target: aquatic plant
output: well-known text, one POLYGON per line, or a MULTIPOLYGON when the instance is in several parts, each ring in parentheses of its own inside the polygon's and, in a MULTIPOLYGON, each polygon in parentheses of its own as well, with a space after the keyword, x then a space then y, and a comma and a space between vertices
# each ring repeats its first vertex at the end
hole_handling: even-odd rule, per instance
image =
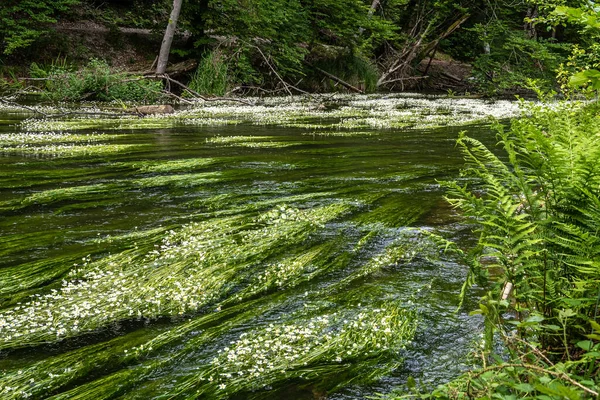
MULTIPOLYGON (((179 389, 181 394, 196 388, 194 395, 209 395, 213 398, 225 398, 233 394, 254 391, 292 379, 319 380, 319 385, 331 390, 336 386, 327 383, 328 376, 352 369, 361 369, 364 376, 360 380, 368 382, 390 368, 389 361, 394 367, 399 360, 397 355, 410 341, 415 333, 416 321, 414 312, 406 311, 393 304, 385 304, 381 308, 356 310, 352 312, 326 314, 287 324, 271 324, 258 330, 242 334, 228 346, 218 351, 218 355, 212 359, 210 367, 204 368, 193 378, 183 382, 179 389), (369 371, 374 366, 377 372, 369 371)), ((336 383, 342 385, 358 378, 354 377, 336 383)))
MULTIPOLYGON (((279 245, 301 243, 316 228, 350 210, 350 206, 341 203, 308 211, 294 210, 295 218, 287 218, 282 213, 260 215, 252 225, 242 217, 231 217, 209 222, 185 225, 178 231, 172 231, 151 251, 140 257, 136 248, 94 261, 87 257, 71 273, 71 278, 63 281, 60 289, 51 289, 49 293, 33 295, 30 300, 0 313, 0 349, 25 346, 57 340, 100 328, 113 321, 131 318, 153 318, 166 315, 180 315, 195 311, 223 297, 234 289, 249 272, 252 276, 267 258, 280 251, 279 245)), ((275 281, 281 278, 273 275, 264 275, 275 281)))
MULTIPOLYGON (((158 395, 196 398, 198 390, 207 397, 265 397, 296 387, 324 393, 349 385, 375 381, 398 366, 416 325, 411 294, 435 270, 425 259, 430 255, 427 239, 405 227, 422 224, 437 204, 439 189, 433 179, 455 169, 449 135, 433 129, 426 132, 340 128, 341 120, 410 119, 403 114, 369 108, 374 97, 359 97, 366 105, 355 114, 347 104, 357 97, 337 95, 325 98, 325 107, 307 98, 258 99, 256 108, 221 101, 194 105, 171 116, 38 119, 8 127, 2 132, 28 144, 29 152, 3 152, 1 183, 7 195, 1 201, 3 240, 0 261, 7 263, 0 270, 0 347, 6 356, 0 360, 0 398, 108 399, 122 396, 153 397, 158 395), (288 352, 267 355, 274 369, 265 369, 260 379, 215 375, 211 383, 205 373, 226 374, 232 367, 223 348, 241 350, 245 339, 266 339, 269 325, 282 332, 272 337, 288 352), (429 165, 415 152, 403 152, 415 143, 423 144, 424 155, 442 139, 435 165, 429 165), (397 311, 400 316, 388 339, 385 326, 375 333, 370 330, 374 323, 397 311), (36 152, 38 148, 63 145, 80 149, 78 154, 36 152), (132 145, 131 150, 93 154, 94 145, 132 145), (302 331, 305 339, 286 336, 284 329, 302 331), (284 371, 283 355, 299 355, 284 371), (278 124, 302 128, 283 130, 263 127, 278 124), (370 337, 377 339, 382 347, 367 343, 370 337), (219 128, 204 127, 213 119, 219 128), (57 243, 63 230, 70 233, 57 243), (254 144, 279 147, 252 148, 254 144), (360 317, 369 324, 360 328, 360 317)), ((389 105, 411 103, 405 96, 394 96, 389 105)), ((247 375, 252 368, 248 357, 240 368, 247 375)), ((425 121, 430 109, 413 117, 425 121)), ((428 312, 429 304, 417 307, 428 312)), ((50 115, 58 109, 44 109, 50 115)))
POLYGON ((11 146, 29 144, 51 144, 56 142, 67 143, 90 143, 113 140, 123 136, 114 134, 110 135, 105 133, 79 134, 75 134, 62 132, 51 132, 38 131, 34 132, 24 132, 6 133, 0 134, 0 146, 11 146))
POLYGON ((76 157, 86 155, 95 156, 99 156, 108 154, 119 153, 133 152, 142 150, 148 147, 144 145, 126 144, 51 144, 43 145, 29 144, 23 144, 21 145, 0 147, 0 153, 19 154, 45 155, 55 157, 76 157))
POLYGON ((123 130, 136 129, 165 128, 181 125, 217 126, 247 123, 258 125, 270 125, 302 128, 307 129, 379 129, 402 128, 421 128, 472 123, 480 121, 486 121, 490 118, 507 118, 517 116, 520 112, 516 103, 502 100, 494 102, 472 99, 450 99, 433 96, 390 95, 383 98, 375 96, 339 95, 323 95, 310 97, 290 96, 284 99, 248 99, 253 105, 244 105, 227 101, 195 103, 193 107, 170 114, 149 116, 142 119, 131 115, 124 115, 118 118, 75 118, 68 120, 54 120, 50 118, 43 120, 30 119, 22 123, 22 127, 30 131, 64 131, 80 129, 123 130), (322 102, 336 104, 330 109, 324 109, 322 102), (444 113, 437 112, 441 108, 445 109, 444 113))
POLYGON ((218 136, 216 137, 208 138, 206 143, 217 144, 227 146, 234 146, 256 148, 279 148, 297 145, 302 143, 286 142, 279 140, 275 137, 261 136, 218 136))

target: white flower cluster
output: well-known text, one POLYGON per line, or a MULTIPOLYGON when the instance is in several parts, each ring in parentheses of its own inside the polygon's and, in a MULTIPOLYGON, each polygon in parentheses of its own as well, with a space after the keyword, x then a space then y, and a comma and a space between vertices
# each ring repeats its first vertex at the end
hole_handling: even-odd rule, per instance
POLYGON ((292 146, 298 144, 294 142, 284 142, 275 140, 277 137, 265 136, 218 136, 206 139, 206 143, 219 144, 225 146, 231 146, 255 148, 279 148, 292 146))
POLYGON ((476 99, 454 98, 406 94, 382 97, 377 96, 339 95, 322 97, 322 101, 339 102, 342 106, 326 111, 319 103, 319 95, 308 98, 300 96, 287 98, 261 99, 262 105, 255 106, 226 103, 205 105, 181 113, 182 120, 199 118, 207 124, 212 119, 226 120, 231 118, 237 122, 245 121, 263 125, 275 125, 294 126, 306 128, 316 128, 335 127, 344 129, 361 127, 379 129, 397 128, 406 126, 427 127, 451 124, 463 124, 483 120, 489 117, 498 118, 509 118, 518 115, 520 111, 518 103, 509 101, 488 102, 476 99), (315 122, 336 119, 340 121, 326 124, 315 122))
MULTIPOLYGON (((56 340, 106 326, 111 322, 135 318, 152 318, 163 315, 176 315, 194 311, 223 296, 248 265, 247 260, 267 256, 284 244, 297 243, 322 223, 335 217, 345 210, 344 206, 333 205, 306 211, 288 209, 295 217, 284 224, 282 218, 280 223, 248 229, 243 217, 228 217, 217 220, 185 225, 177 231, 169 231, 164 239, 150 252, 134 249, 93 261, 86 257, 69 280, 64 280, 61 287, 48 293, 32 295, 28 301, 0 313, 0 349, 56 340)), ((287 211, 287 207, 282 206, 278 212, 287 211)), ((263 263, 253 266, 258 270, 263 263)))
POLYGON ((212 361, 212 368, 203 374, 204 379, 217 385, 220 390, 233 384, 238 385, 241 380, 256 390, 285 374, 290 375, 296 370, 321 364, 351 362, 356 359, 373 356, 391 350, 396 352, 405 347, 413 337, 416 327, 416 321, 414 313, 403 310, 391 304, 379 309, 362 310, 352 315, 336 313, 312 318, 302 323, 286 324, 270 324, 254 332, 241 334, 238 340, 232 342, 230 346, 219 351, 217 356, 212 361))
POLYGON ((195 224, 183 228, 179 234, 172 230, 157 248, 146 255, 142 260, 128 256, 126 252, 93 262, 88 258, 84 258, 77 277, 62 282, 62 287, 45 294, 36 294, 27 302, 0 313, 0 349, 16 345, 54 340, 99 328, 110 322, 130 318, 151 318, 160 315, 181 314, 194 310, 210 301, 221 286, 216 285, 201 272, 200 265, 210 250, 209 244, 216 238, 211 236, 212 229, 205 225, 195 224), (210 290, 205 289, 205 285, 212 285, 210 290), (176 270, 177 265, 186 271, 176 270), (196 236, 189 236, 193 231, 196 236))
MULTIPOLYGON (((312 129, 334 128, 338 129, 361 128, 382 129, 411 127, 423 128, 447 125, 458 125, 485 120, 490 117, 497 118, 509 118, 521 114, 518 102, 504 101, 490 102, 476 99, 454 98, 408 94, 384 96, 334 95, 305 97, 301 96, 291 96, 283 98, 250 99, 250 102, 260 105, 246 105, 230 102, 197 103, 193 108, 169 114, 149 116, 143 119, 125 114, 118 118, 107 119, 79 118, 67 120, 52 120, 51 118, 40 120, 30 119, 22 122, 22 128, 31 131, 64 131, 86 129, 121 130, 175 127, 179 125, 216 126, 245 123, 252 123, 258 125, 269 125, 290 126, 312 129), (323 102, 340 105, 330 109, 324 108, 323 102)), ((265 142, 251 142, 247 141, 227 144, 230 145, 257 147, 268 147, 265 142)), ((271 147, 284 147, 285 142, 277 142, 278 146, 271 143, 271 147)))
POLYGON ((281 262, 269 265, 263 272, 256 275, 253 280, 254 284, 248 289, 256 291, 270 288, 272 286, 276 286, 280 288, 284 287, 288 281, 302 273, 305 269, 306 265, 298 259, 294 261, 286 262, 281 262))
POLYGON ((28 143, 15 146, 0 146, 0 152, 9 153, 20 153, 46 155, 67 157, 70 156, 78 156, 90 154, 95 155, 130 151, 145 146, 134 144, 75 144, 71 143, 59 144, 31 144, 28 143))
POLYGON ((201 117, 199 118, 184 118, 180 120, 184 125, 203 126, 214 126, 233 125, 237 125, 243 122, 235 119, 217 118, 201 117))
POLYGON ((28 132, 20 132, 0 134, 0 145, 5 146, 10 145, 35 144, 59 142, 93 143, 94 142, 110 140, 120 136, 118 135, 110 135, 102 133, 98 133, 94 132, 90 134, 71 134, 59 131, 53 132, 55 131, 28 132))
POLYGON ((143 279, 143 269, 133 273, 118 272, 114 270, 94 269, 83 274, 81 278, 62 282, 62 288, 52 289, 49 294, 34 294, 30 301, 0 313, 0 349, 21 343, 33 343, 59 339, 85 331, 96 329, 110 322, 127 318, 150 318, 163 314, 177 312, 181 313, 195 309, 201 304, 205 304, 208 297, 195 279, 192 284, 173 276, 168 275, 158 284, 143 279))
POLYGON ((284 204, 285 205, 280 205, 267 212, 262 214, 257 218, 257 222, 262 223, 269 225, 276 225, 293 221, 315 222, 310 219, 310 214, 297 208, 289 206, 284 204))

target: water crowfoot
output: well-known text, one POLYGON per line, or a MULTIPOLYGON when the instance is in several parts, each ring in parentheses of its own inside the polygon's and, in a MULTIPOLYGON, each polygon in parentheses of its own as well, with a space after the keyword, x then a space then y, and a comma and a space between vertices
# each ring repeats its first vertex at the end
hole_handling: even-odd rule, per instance
POLYGON ((0 349, 26 346, 60 340, 104 327, 114 321, 130 319, 152 319, 160 316, 179 315, 194 312, 205 306, 225 297, 249 274, 256 275, 258 269, 268 266, 264 261, 287 246, 301 243, 325 224, 353 208, 345 204, 335 204, 304 211, 282 207, 258 216, 254 222, 242 217, 232 217, 185 225, 177 231, 170 231, 154 249, 141 255, 134 249, 93 261, 87 260, 79 273, 71 279, 63 281, 60 288, 32 296, 30 300, 0 313, 0 349))
MULTIPOLYGON (((377 309, 359 308, 355 310, 321 315, 291 323, 270 324, 258 330, 242 333, 230 346, 220 349, 208 367, 204 368, 196 377, 191 377, 181 385, 181 393, 193 392, 212 398, 225 398, 233 394, 276 387, 292 379, 318 379, 325 382, 327 376, 359 367, 371 380, 379 376, 377 370, 386 372, 391 365, 397 365, 399 352, 410 342, 416 330, 416 317, 413 311, 408 311, 388 302, 377 309)), ((350 373, 348 379, 357 379, 350 373)))

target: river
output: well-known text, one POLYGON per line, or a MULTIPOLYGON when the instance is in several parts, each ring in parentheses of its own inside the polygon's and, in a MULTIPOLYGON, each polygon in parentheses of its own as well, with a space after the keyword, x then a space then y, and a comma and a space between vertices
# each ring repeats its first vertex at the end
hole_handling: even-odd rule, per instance
POLYGON ((477 346, 482 320, 467 315, 477 297, 476 292, 457 313, 458 295, 468 268, 434 245, 430 232, 467 246, 472 240, 469 228, 443 198, 442 180, 458 179, 463 158, 454 144, 461 130, 489 144, 496 140, 485 116, 508 117, 497 110, 511 105, 415 96, 330 99, 299 113, 305 99, 287 107, 230 105, 180 111, 176 116, 148 118, 91 118, 71 117, 31 119, 32 114, 0 109, 0 394, 2 398, 178 398, 359 399, 403 387, 409 376, 429 387, 447 381, 468 368, 467 354, 477 346))

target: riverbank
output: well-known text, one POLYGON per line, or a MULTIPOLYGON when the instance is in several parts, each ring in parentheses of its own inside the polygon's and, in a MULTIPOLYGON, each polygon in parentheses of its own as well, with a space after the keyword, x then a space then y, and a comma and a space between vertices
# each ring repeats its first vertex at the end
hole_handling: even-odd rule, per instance
MULTIPOLYGON (((133 77, 152 73, 162 38, 162 32, 156 29, 124 27, 109 25, 93 20, 58 21, 41 41, 25 51, 5 58, 0 66, 0 87, 6 94, 36 91, 55 84, 45 85, 45 81, 58 78, 50 76, 52 70, 56 70, 57 75, 70 71, 76 76, 84 76, 91 59, 105 62, 112 75, 133 77)), ((471 95, 476 93, 470 64, 458 61, 437 51, 414 67, 414 75, 405 77, 381 90, 395 92, 451 93, 461 95, 471 95)), ((318 72, 304 73, 300 83, 283 82, 274 76, 260 85, 231 81, 227 89, 231 94, 244 96, 293 94, 298 95, 305 91, 314 93, 335 91, 344 92, 353 91, 339 83, 346 81, 332 74, 332 79, 318 72)), ((173 46, 180 50, 171 55, 169 73, 171 77, 190 85, 199 59, 177 54, 189 53, 193 45, 188 32, 179 32, 173 46)), ((359 74, 350 78, 348 86, 361 91, 371 91, 375 88, 367 81, 374 78, 359 74)), ((225 47, 232 38, 217 37, 212 40, 220 41, 225 47)), ((176 95, 184 91, 176 85, 170 88, 176 95)), ((342 49, 330 48, 323 51, 336 53, 342 49)), ((126 100, 115 95, 114 100, 126 100)), ((352 64, 342 68, 353 69, 352 64)), ((364 70, 365 75, 375 72, 364 70)))

